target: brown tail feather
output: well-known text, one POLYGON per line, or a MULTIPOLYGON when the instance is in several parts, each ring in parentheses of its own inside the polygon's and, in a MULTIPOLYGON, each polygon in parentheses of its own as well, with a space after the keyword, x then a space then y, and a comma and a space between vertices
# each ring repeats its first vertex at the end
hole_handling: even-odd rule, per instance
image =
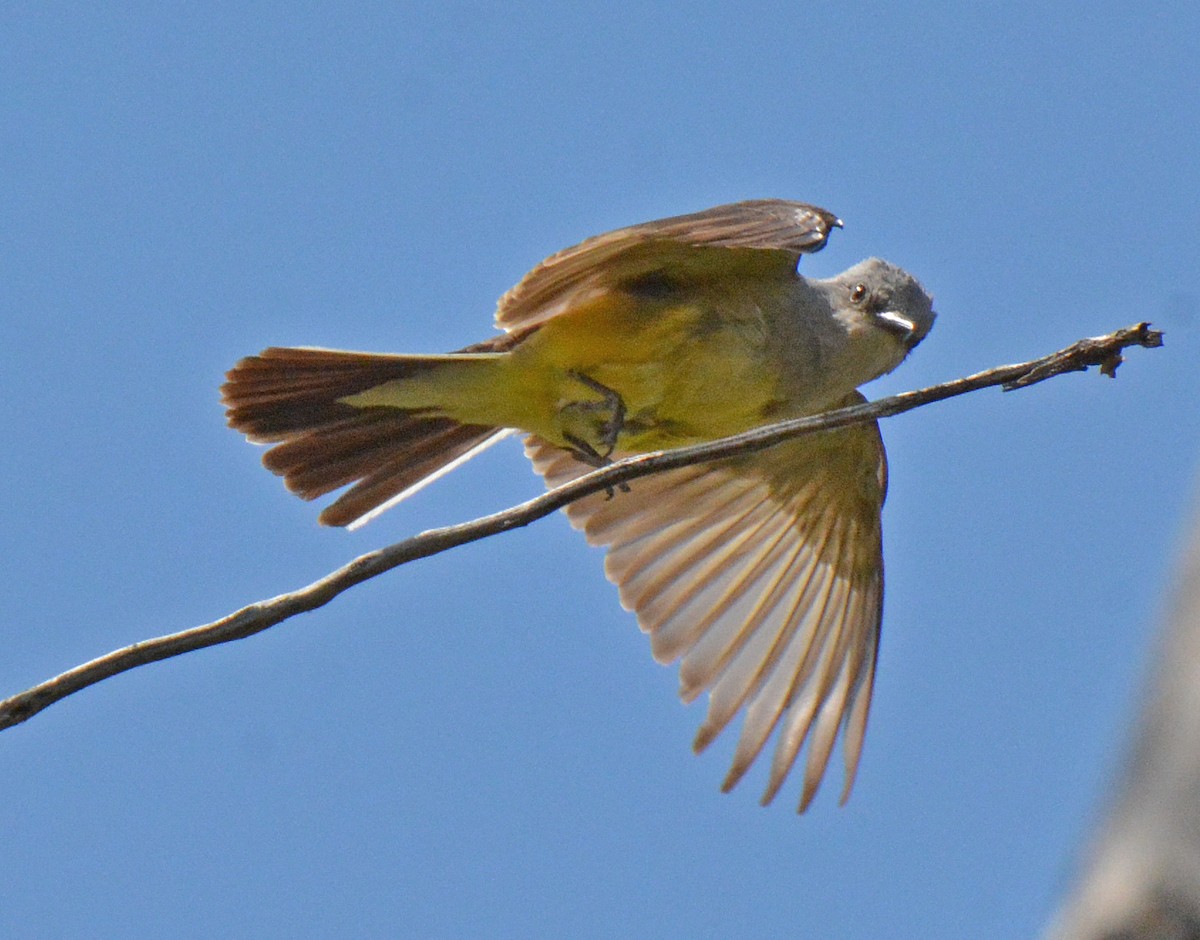
POLYGON ((408 377, 430 368, 438 360, 434 357, 376 355, 319 349, 273 347, 241 360, 229 373, 221 390, 229 424, 257 443, 269 443, 287 439, 298 433, 362 414, 362 410, 342 404, 337 400, 387 382, 408 377))
MULTIPOLYGON (((322 512, 319 518, 323 524, 338 526, 350 525, 398 495, 433 477, 505 433, 503 429, 470 425, 455 425, 435 432, 413 445, 413 450, 421 452, 421 456, 414 461, 412 454, 406 450, 389 459, 383 461, 322 512)), ((428 419, 429 424, 439 421, 450 423, 447 419, 428 419)))
POLYGON ((486 426, 460 424, 452 419, 385 407, 356 408, 338 400, 384 383, 408 377, 439 364, 436 357, 374 355, 315 349, 272 348, 239 362, 228 374, 222 390, 229 425, 245 434, 252 442, 276 444, 263 457, 264 466, 283 477, 288 488, 304 499, 313 499, 350 484, 355 484, 320 514, 321 523, 334 526, 349 525, 484 445, 504 430, 486 426))

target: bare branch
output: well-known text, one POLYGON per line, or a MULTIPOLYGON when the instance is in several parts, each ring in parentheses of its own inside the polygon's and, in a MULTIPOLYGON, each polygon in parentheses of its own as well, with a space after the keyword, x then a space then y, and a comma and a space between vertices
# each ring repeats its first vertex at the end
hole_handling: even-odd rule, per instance
POLYGON ((1103 374, 1114 375, 1124 349, 1134 346, 1153 348, 1162 345, 1162 334, 1142 322, 1101 337, 1083 339, 1055 353, 1028 362, 998 367, 942 384, 819 415, 779 422, 717 441, 623 459, 512 508, 457 525, 426 531, 412 538, 363 555, 308 586, 248 606, 214 622, 180 632, 139 642, 94 659, 0 702, 0 730, 21 723, 44 708, 88 686, 132 668, 210 646, 248 637, 305 611, 321 607, 349 588, 398 566, 473 541, 524 526, 582 498, 645 475, 692 464, 754 452, 798 436, 836 429, 904 412, 920 406, 998 384, 1007 390, 1026 387, 1059 374, 1099 366, 1103 374))

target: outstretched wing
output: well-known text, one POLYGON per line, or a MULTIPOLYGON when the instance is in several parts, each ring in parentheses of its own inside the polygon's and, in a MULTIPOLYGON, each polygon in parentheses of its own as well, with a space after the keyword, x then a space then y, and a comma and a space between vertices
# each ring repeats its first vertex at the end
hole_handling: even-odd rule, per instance
MULTIPOLYGON (((670 471, 633 481, 628 492, 588 497, 566 508, 572 524, 585 532, 590 543, 607 546, 606 574, 619 587, 622 604, 637 613, 641 629, 650 635, 653 654, 662 664, 680 660, 680 694, 686 703, 709 691, 709 710, 693 744, 697 753, 707 746, 741 710, 745 715, 733 762, 722 788, 729 791, 741 778, 778 728, 763 805, 775 798, 805 741, 809 742, 799 809, 803 811, 815 795, 840 730, 846 771, 841 800, 848 797, 860 758, 872 690, 882 611, 883 576, 880 513, 886 490, 886 461, 877 426, 873 423, 799 439, 747 457, 670 471)), ((567 453, 534 437, 525 444, 529 457, 551 487, 588 471, 567 453)), ((864 400, 856 393, 847 403, 864 400)))
POLYGON ((821 250, 832 228, 842 225, 835 215, 811 205, 783 200, 752 200, 715 207, 701 212, 644 223, 594 237, 545 259, 499 300, 495 325, 506 330, 535 326, 598 294, 660 277, 671 284, 739 274, 791 276, 801 254, 821 250))

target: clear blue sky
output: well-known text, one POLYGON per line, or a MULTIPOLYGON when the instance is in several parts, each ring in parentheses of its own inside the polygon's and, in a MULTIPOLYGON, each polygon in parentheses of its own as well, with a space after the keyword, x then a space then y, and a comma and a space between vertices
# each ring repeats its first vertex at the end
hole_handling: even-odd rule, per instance
POLYGON ((213 619, 245 603, 303 585, 360 552, 535 495, 540 485, 511 441, 357 533, 324 530, 224 424, 216 389, 232 362, 271 343, 440 352, 490 335, 494 299, 547 253, 611 227, 749 197, 794 197, 829 207, 848 223, 804 268, 824 276, 874 254, 909 268, 935 293, 940 321, 912 359, 868 394, 927 385, 1147 318, 1168 331, 1164 351, 1134 352, 1116 380, 1073 375, 1019 394, 980 393, 885 422, 893 478, 885 519, 888 588, 878 690, 858 787, 844 810, 828 786, 807 816, 756 805, 761 772, 731 796, 718 793, 732 741, 696 759, 688 748, 702 708, 685 709, 589 550, 560 517, 393 572, 263 636, 138 670, 86 691, 0 736, 1 935, 28 937, 922 937, 1032 937, 1054 909, 1120 754, 1192 499, 1200 421, 1194 393, 1200 232, 1200 15, 1193 4, 1063 3, 685 3, 70 4, 6 3, 0 13, 0 376, 6 511, 0 530, 0 694, 9 694, 116 646, 213 619))

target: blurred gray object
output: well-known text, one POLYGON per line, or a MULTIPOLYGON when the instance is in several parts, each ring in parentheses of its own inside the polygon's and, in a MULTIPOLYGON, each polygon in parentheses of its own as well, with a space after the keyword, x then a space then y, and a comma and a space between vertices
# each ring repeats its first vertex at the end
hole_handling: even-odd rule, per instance
POLYGON ((1145 707, 1135 726, 1134 747, 1114 797, 1109 817, 1103 821, 1081 872, 1081 879, 1067 898, 1046 936, 1053 940, 1200 940, 1200 517, 1196 516, 1149 683, 1145 707))

